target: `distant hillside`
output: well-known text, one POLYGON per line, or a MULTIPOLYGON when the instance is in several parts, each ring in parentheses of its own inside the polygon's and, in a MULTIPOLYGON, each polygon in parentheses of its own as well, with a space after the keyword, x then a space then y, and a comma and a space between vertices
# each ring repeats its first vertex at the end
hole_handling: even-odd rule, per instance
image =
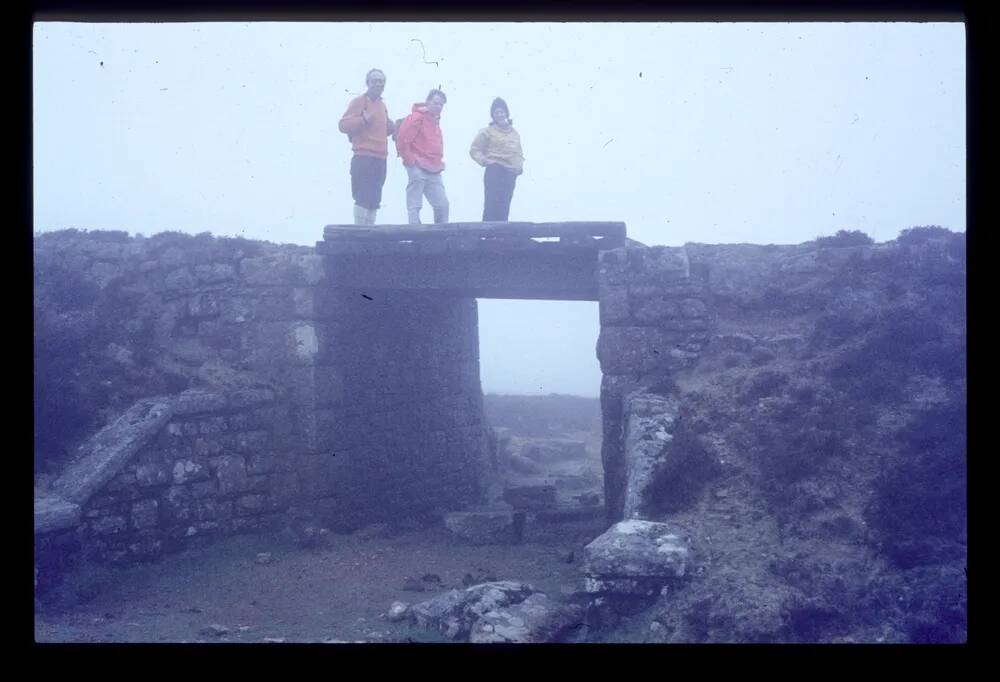
POLYGON ((601 428, 600 399, 557 394, 534 396, 486 394, 484 398, 484 410, 491 426, 509 428, 515 435, 527 437, 538 437, 556 435, 569 431, 595 431, 599 433, 601 428))

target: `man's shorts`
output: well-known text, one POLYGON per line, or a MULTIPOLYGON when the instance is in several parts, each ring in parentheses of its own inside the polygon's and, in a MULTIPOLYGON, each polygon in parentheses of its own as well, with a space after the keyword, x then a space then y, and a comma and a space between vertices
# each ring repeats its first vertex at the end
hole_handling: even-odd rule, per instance
POLYGON ((386 177, 387 160, 385 159, 356 155, 352 157, 350 170, 351 180, 352 196, 356 204, 368 209, 378 209, 380 205, 383 187, 386 177))

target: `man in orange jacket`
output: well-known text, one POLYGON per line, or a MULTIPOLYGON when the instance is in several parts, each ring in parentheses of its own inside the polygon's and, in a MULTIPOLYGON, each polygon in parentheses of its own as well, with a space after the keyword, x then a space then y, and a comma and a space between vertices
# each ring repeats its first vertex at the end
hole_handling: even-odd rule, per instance
POLYGON ((409 179, 406 189, 406 201, 409 224, 420 224, 419 214, 422 207, 422 200, 425 195, 433 210, 435 224, 448 222, 449 204, 441 176, 445 166, 443 159, 443 139, 439 123, 441 112, 446 101, 445 93, 433 88, 428 95, 425 103, 414 103, 411 114, 400 125, 396 140, 397 150, 407 171, 409 179))
POLYGON ((367 92, 351 101, 346 112, 339 122, 339 130, 348 135, 354 154, 351 161, 351 181, 355 224, 374 224, 377 210, 380 206, 383 185, 385 181, 388 150, 388 136, 395 132, 395 124, 389 116, 384 102, 381 97, 386 81, 384 73, 378 69, 371 69, 366 76, 367 92))

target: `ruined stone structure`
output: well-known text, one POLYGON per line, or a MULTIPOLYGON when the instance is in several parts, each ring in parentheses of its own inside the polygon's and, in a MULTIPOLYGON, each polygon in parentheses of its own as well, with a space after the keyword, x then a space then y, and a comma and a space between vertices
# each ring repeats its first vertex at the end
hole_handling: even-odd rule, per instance
POLYGON ((503 225, 451 225, 447 231, 383 229, 370 233, 332 227, 316 249, 170 234, 131 239, 126 234, 66 232, 39 235, 34 246, 37 279, 66 277, 91 298, 68 310, 44 299, 35 302, 41 319, 98 337, 109 364, 121 370, 139 402, 107 412, 107 428, 82 443, 73 464, 36 498, 36 527, 42 547, 73 535, 98 558, 150 557, 191 537, 256 529, 279 520, 288 509, 303 509, 333 528, 465 509, 482 500, 490 461, 490 435, 483 419, 479 375, 476 297, 597 299, 596 254, 624 243, 622 224, 503 225), (170 375, 181 393, 143 392, 143 379, 155 370, 170 375))
MULTIPOLYGON (((60 465, 35 482, 36 581, 80 547, 96 559, 118 561, 147 558, 197 539, 298 522, 307 538, 320 527, 349 530, 380 521, 402 524, 422 517, 455 524, 470 516, 486 541, 513 540, 531 511, 483 510, 496 457, 496 435, 485 421, 478 368, 477 297, 589 300, 599 304, 605 531, 581 552, 588 624, 651 607, 653 641, 965 641, 966 493, 965 236, 935 226, 912 228, 886 244, 849 232, 798 245, 706 244, 650 248, 626 239, 622 223, 470 224, 439 226, 328 227, 316 249, 165 232, 147 239, 119 233, 66 231, 35 236, 36 466, 48 456, 60 465), (82 442, 71 463, 50 454, 57 445, 82 442)), ((580 626, 580 606, 514 582, 491 582, 456 590, 409 608, 395 603, 390 613, 474 641, 548 641, 580 626)))
MULTIPOLYGON (((90 295, 72 305, 36 298, 36 317, 95 338, 110 366, 122 369, 136 399, 157 397, 157 418, 118 427, 120 443, 103 442, 101 434, 83 443, 76 468, 63 473, 36 508, 36 528, 46 539, 79 527, 85 545, 108 557, 149 556, 186 537, 258 528, 292 508, 304 508, 328 526, 350 528, 373 522, 462 510, 483 501, 490 464, 491 433, 483 418, 478 359, 477 297, 593 300, 599 303, 601 330, 596 350, 604 376, 601 389, 605 499, 608 522, 646 518, 640 493, 650 480, 652 463, 642 461, 643 442, 669 443, 676 402, 667 399, 674 376, 696 365, 706 344, 741 343, 741 336, 715 330, 711 306, 750 307, 777 278, 808 307, 811 276, 833 265, 896 251, 864 246, 818 250, 813 246, 721 246, 649 247, 626 241, 623 223, 498 224, 469 223, 438 226, 328 227, 316 249, 173 233, 140 239, 117 233, 70 231, 37 235, 34 245, 37 283, 71 276, 76 291, 49 298, 90 295), (166 394, 143 383, 153 370, 172 376, 179 391, 166 394)), ((108 409, 105 421, 112 427, 133 401, 108 409)), ((800 336, 772 340, 778 346, 805 342, 800 336)), ((650 447, 650 457, 661 456, 662 447, 650 447)))
POLYGON ((325 258, 311 249, 171 234, 132 239, 121 233, 68 232, 40 235, 35 242, 36 279, 68 282, 67 291, 35 291, 56 300, 36 300, 36 338, 41 324, 54 336, 78 336, 91 346, 100 344, 107 371, 126 384, 120 394, 154 398, 156 419, 135 416, 151 412, 147 403, 107 408, 108 428, 83 443, 74 463, 46 491, 36 491, 36 531, 41 549, 80 541, 97 558, 150 557, 191 537, 248 530, 279 522, 284 511, 299 507, 334 529, 461 508, 477 500, 489 441, 482 415, 475 299, 414 292, 367 292, 330 286, 325 258), (166 395, 148 384, 154 374, 187 391, 166 395))

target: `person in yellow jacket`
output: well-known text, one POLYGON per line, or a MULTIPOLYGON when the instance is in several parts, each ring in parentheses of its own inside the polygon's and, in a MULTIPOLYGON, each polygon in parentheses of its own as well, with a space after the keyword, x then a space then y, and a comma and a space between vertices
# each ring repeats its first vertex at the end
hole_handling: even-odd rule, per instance
POLYGON ((478 133, 470 149, 470 155, 478 164, 485 167, 484 178, 484 202, 483 221, 507 221, 517 176, 523 172, 524 159, 519 135, 512 125, 507 104, 503 99, 498 97, 491 104, 491 123, 478 133))
POLYGON ((366 75, 366 92, 351 101, 338 126, 340 131, 347 134, 352 146, 353 155, 350 168, 355 224, 374 224, 376 213, 380 205, 386 174, 388 150, 388 137, 395 133, 395 124, 388 114, 382 95, 386 81, 384 73, 378 69, 371 69, 366 75))

